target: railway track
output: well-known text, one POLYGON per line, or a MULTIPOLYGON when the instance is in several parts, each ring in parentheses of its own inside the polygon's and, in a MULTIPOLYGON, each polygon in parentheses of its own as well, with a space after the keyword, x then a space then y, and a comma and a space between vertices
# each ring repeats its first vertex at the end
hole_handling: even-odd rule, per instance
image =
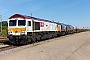
POLYGON ((9 40, 10 39, 6 38, 2 37, 4 38, 0 37, 0 43, 6 44, 10 44, 9 40))
POLYGON ((9 45, 10 46, 0 47, 0 52, 3 51, 11 49, 18 47, 19 46, 15 46, 9 45))

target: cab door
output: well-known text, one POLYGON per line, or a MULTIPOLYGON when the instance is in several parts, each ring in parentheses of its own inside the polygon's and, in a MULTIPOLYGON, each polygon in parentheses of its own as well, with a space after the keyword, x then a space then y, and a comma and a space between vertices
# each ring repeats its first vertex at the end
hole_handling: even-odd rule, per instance
POLYGON ((27 31, 30 32, 32 31, 31 22, 32 21, 27 21, 27 31))

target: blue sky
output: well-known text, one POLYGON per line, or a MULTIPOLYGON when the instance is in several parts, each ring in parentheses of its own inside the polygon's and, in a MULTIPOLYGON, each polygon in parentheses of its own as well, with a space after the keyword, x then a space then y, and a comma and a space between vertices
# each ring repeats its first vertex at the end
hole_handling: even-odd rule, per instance
POLYGON ((51 20, 51 21, 53 20, 57 22, 59 21, 60 22, 73 25, 75 26, 84 27, 89 27, 90 29, 90 0, 0 0, 0 15, 2 15, 2 19, 7 21, 7 20, 11 15, 19 13, 20 14, 26 15, 30 15, 32 13, 33 16, 35 17, 51 20))

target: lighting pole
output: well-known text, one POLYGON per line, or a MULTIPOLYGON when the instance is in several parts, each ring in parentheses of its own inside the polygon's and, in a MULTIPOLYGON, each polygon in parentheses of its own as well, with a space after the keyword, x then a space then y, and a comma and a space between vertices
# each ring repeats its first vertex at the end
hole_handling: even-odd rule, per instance
POLYGON ((0 15, 1 25, 0 23, 1 27, 1 34, 2 32, 2 15, 0 15))

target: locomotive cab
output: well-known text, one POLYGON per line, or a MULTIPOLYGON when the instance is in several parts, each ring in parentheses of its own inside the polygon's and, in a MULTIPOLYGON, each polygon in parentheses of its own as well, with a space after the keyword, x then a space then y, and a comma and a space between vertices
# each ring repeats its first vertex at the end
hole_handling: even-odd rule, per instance
POLYGON ((31 28, 32 24, 31 26, 32 22, 31 19, 27 19, 23 18, 22 17, 18 15, 13 15, 15 16, 11 16, 8 21, 9 25, 8 23, 8 37, 10 41, 11 44, 19 44, 17 43, 21 44, 19 43, 25 43, 24 39, 25 40, 27 40, 27 32, 29 32, 27 31, 32 32, 32 26, 31 28))

